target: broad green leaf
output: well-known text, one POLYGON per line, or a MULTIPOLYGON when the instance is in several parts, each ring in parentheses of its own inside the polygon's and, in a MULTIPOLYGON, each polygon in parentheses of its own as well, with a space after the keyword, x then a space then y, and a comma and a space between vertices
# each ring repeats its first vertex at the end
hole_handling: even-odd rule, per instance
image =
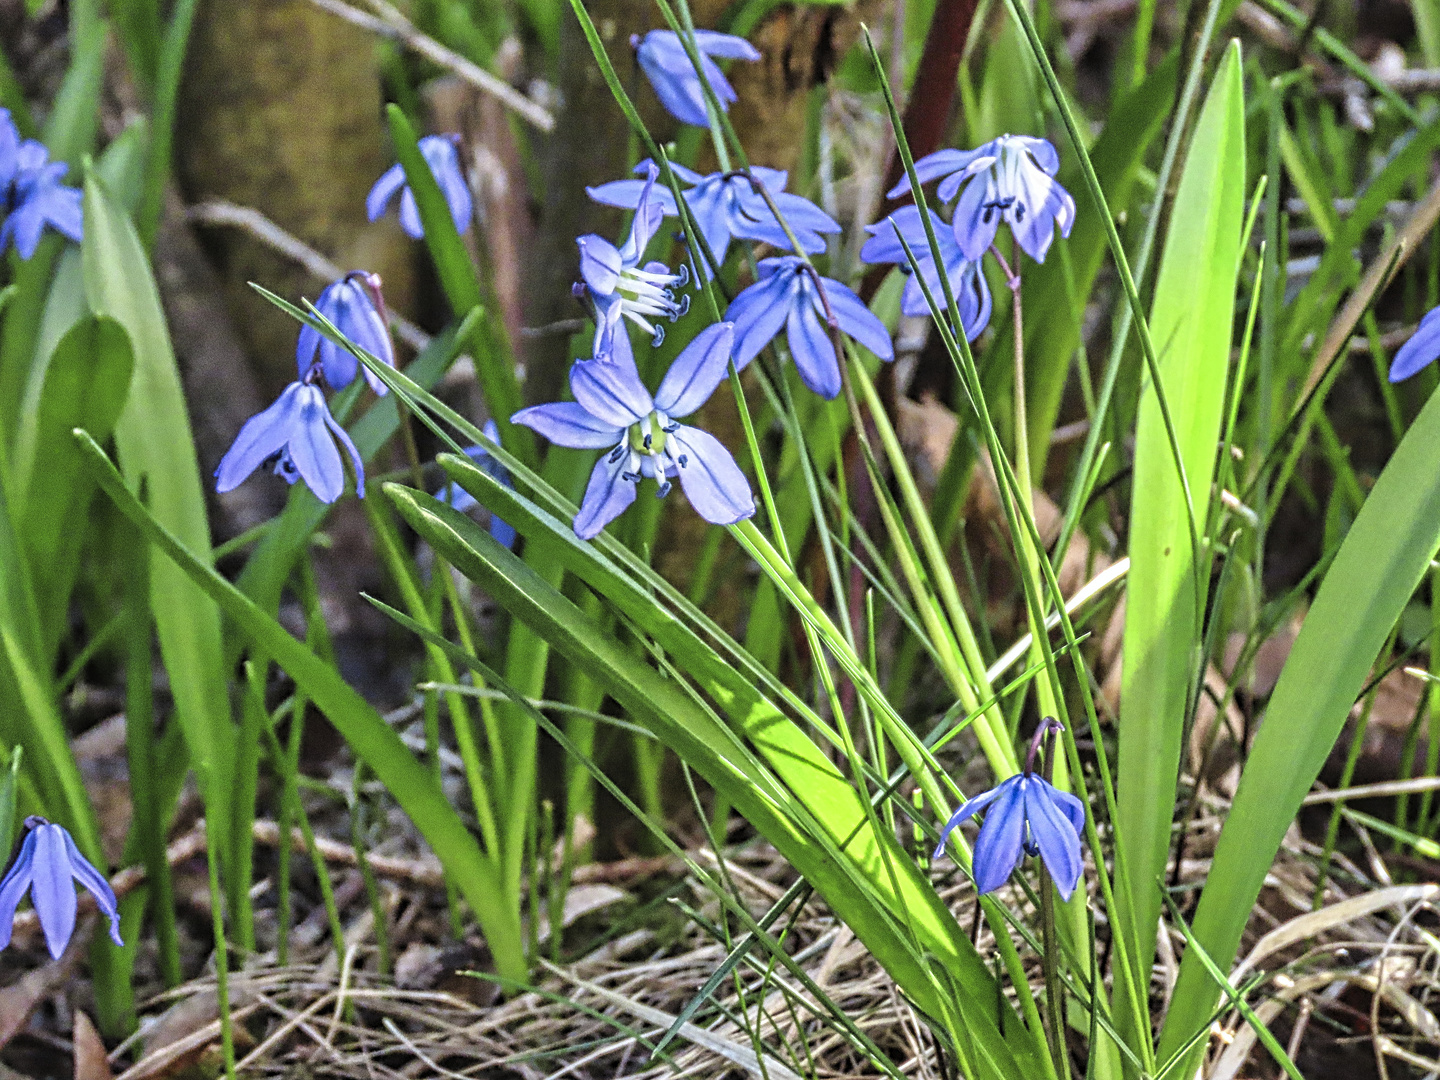
POLYGON ((74 433, 91 474, 121 512, 138 527, 165 563, 178 570, 206 599, 220 607, 250 641, 288 673, 308 699, 322 711, 411 818, 477 915, 502 976, 521 979, 525 973, 519 912, 495 903, 499 884, 474 839, 430 772, 418 762, 384 718, 345 682, 333 665, 325 662, 186 546, 137 500, 103 450, 83 430, 74 433))
MULTIPOLYGON (((673 682, 662 676, 468 518, 429 496, 390 483, 384 490, 407 521, 442 555, 590 677, 727 798, 809 880, 926 1012, 939 1018, 958 1009, 977 1060, 1002 1076, 1031 1075, 1018 1062, 1039 1069, 1024 1039, 1008 1044, 995 1022, 994 983, 964 933, 896 846, 881 856, 871 835, 837 859, 835 850, 866 821, 863 806, 841 776, 804 734, 741 679, 725 678, 719 657, 685 633, 675 617, 651 603, 649 616, 641 610, 644 602, 592 557, 590 570, 613 586, 623 612, 644 617, 658 632, 657 643, 678 646, 675 658, 722 706, 776 767, 783 764, 792 782, 784 783, 749 754, 730 731, 673 682), (948 1001, 920 957, 933 952, 956 978, 956 992, 948 1001), (885 859, 907 880, 904 909, 887 907, 880 897, 889 887, 885 859), (814 832, 804 800, 813 798, 830 818, 814 832), (919 949, 906 939, 909 933, 920 934, 919 949), (858 859, 868 846, 870 854, 863 867, 858 859)), ((536 512, 531 536, 554 538, 544 551, 579 565, 589 545, 564 542, 564 526, 536 512)), ((483 482, 453 456, 446 456, 445 465, 480 490, 483 482)), ((1013 1013, 1006 1026, 1012 1039, 1021 1025, 1013 1013)))
MULTIPOLYGON (((196 558, 209 563, 211 546, 204 494, 181 383, 155 281, 131 220, 113 204, 93 175, 85 183, 86 232, 82 252, 85 289, 91 311, 114 319, 128 332, 135 360, 130 396, 115 428, 116 448, 126 479, 134 490, 144 489, 151 513, 196 558)), ((221 833, 229 829, 233 728, 229 713, 219 609, 178 566, 156 553, 152 571, 152 598, 160 649, 194 767, 199 775, 207 807, 221 833)))
MULTIPOLYGON (((1389 633, 1425 575, 1440 543, 1440 394, 1433 394, 1381 473, 1324 577, 1266 710, 1220 838, 1192 926, 1196 939, 1222 969, 1234 958, 1242 932, 1284 836, 1340 734, 1389 633)), ((1197 958, 1187 952, 1162 1033, 1159 1056, 1166 1057, 1206 1024, 1221 991, 1197 958)), ((1189 1075, 1194 1062, 1180 1066, 1174 1076, 1189 1075)))
POLYGON ((1118 809, 1129 874, 1116 898, 1126 908, 1142 971, 1149 970, 1160 903, 1154 882, 1163 872, 1168 850, 1187 697, 1201 637, 1196 581, 1203 559, 1196 549, 1186 500, 1193 500, 1196 518, 1203 527, 1219 440, 1231 344, 1234 301, 1245 206, 1244 106, 1239 43, 1227 49, 1199 117, 1181 178, 1159 271, 1149 326, 1158 352, 1158 368, 1190 490, 1183 486, 1155 385, 1148 386, 1141 399, 1135 451, 1118 764, 1118 809))
POLYGON ((20 518, 42 625, 44 657, 52 657, 67 619, 69 600, 79 562, 94 485, 82 466, 71 431, 81 426, 108 441, 127 398, 134 364, 129 337, 121 325, 108 317, 86 316, 74 325, 55 348, 44 370, 44 382, 23 412, 14 463, 16 490, 24 494, 20 518))

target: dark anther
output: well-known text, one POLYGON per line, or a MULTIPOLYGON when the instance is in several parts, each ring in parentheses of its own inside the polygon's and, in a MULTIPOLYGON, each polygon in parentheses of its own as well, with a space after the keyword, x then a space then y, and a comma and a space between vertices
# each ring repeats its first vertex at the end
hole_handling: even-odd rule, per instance
POLYGON ((657 491, 657 498, 664 498, 669 492, 672 486, 670 482, 667 480, 661 483, 657 491))
POLYGON ((646 450, 651 449, 652 443, 652 434, 645 434, 643 438, 643 445, 646 450))
POLYGON ((677 430, 680 425, 676 422, 672 421, 668 426, 662 428, 662 431, 666 434, 670 434, 677 430))
POLYGON ((688 463, 688 456, 684 454, 680 454, 677 459, 678 465, 682 468, 687 467, 688 463))
POLYGON ((624 444, 622 443, 621 445, 616 447, 614 451, 609 455, 608 462, 610 464, 616 463, 626 451, 624 444))

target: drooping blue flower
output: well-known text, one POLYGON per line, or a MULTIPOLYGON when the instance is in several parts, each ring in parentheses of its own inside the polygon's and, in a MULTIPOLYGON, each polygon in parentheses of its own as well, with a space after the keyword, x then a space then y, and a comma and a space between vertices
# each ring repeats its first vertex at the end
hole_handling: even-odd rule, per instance
MULTIPOLYGON (((762 241, 782 250, 792 250, 791 242, 768 204, 743 172, 715 173, 705 176, 673 163, 671 167, 678 179, 691 186, 681 193, 718 265, 723 265, 732 238, 762 241)), ((749 170, 754 179, 766 189, 805 252, 813 255, 826 249, 824 234, 839 233, 842 227, 809 200, 784 190, 789 177, 785 171, 753 166, 749 170)), ((607 205, 636 209, 642 199, 646 182, 641 180, 619 180, 586 189, 594 200, 607 205)), ((650 198, 662 204, 666 216, 678 216, 671 190, 663 184, 655 186, 650 198)), ((702 252, 694 252, 694 260, 709 279, 712 271, 702 252)), ((636 172, 647 172, 652 164, 647 158, 636 167, 636 172)))
POLYGON ((78 244, 83 238, 82 192, 60 183, 69 170, 65 162, 50 162, 47 147, 35 140, 21 140, 8 111, 0 111, 0 190, 7 215, 0 229, 0 252, 13 242, 22 259, 32 258, 47 225, 78 244))
POLYGON ((650 334, 657 345, 663 340, 664 332, 650 321, 659 317, 675 321, 689 309, 689 296, 676 300, 674 290, 684 285, 689 276, 683 264, 678 275, 658 261, 639 264, 664 215, 664 204, 655 196, 658 167, 649 162, 629 235, 621 248, 594 233, 577 238, 583 286, 578 286, 594 303, 596 324, 595 355, 602 358, 612 352, 617 331, 623 337, 622 316, 650 334))
MULTIPOLYGON (((481 469, 504 486, 513 490, 514 485, 507 468, 483 446, 473 446, 465 449, 465 454, 481 469)), ((477 500, 455 482, 449 482, 436 494, 438 498, 460 512, 465 513, 478 506, 477 500)), ((507 548, 512 548, 516 538, 516 529, 492 513, 490 524, 490 533, 495 540, 507 548)), ((498 427, 492 418, 482 428, 485 437, 496 444, 500 442, 498 427)))
MULTIPOLYGON (((886 219, 866 227, 871 236, 862 247, 860 257, 866 263, 898 263, 910 276, 902 292, 901 309, 906 316, 923 316, 930 313, 923 289, 905 252, 906 244, 915 258, 919 273, 938 305, 945 306, 944 293, 919 210, 914 204, 901 207, 886 219)), ((974 340, 989 322, 992 300, 988 285, 978 262, 967 259, 955 241, 951 231, 933 211, 927 209, 933 225, 937 246, 969 340, 974 340)))
MULTIPOLYGON (((637 59, 665 109, 673 116, 683 122, 706 128, 710 126, 703 85, 677 34, 673 31, 656 29, 642 36, 633 35, 631 40, 637 59)), ((698 29, 693 33, 705 80, 712 89, 722 112, 737 99, 734 89, 711 58, 716 57, 757 61, 761 54, 742 37, 698 29)))
POLYGON ((247 421, 215 471, 217 493, 225 493, 235 488, 260 466, 273 463, 275 473, 291 484, 301 479, 322 502, 333 503, 344 492, 345 474, 341 457, 334 440, 338 440, 348 453, 355 471, 357 495, 364 498, 364 474, 362 457, 347 432, 332 417, 321 389, 307 380, 291 383, 272 406, 247 421))
POLYGON ((1018 866, 1025 854, 1039 855, 1062 897, 1068 901, 1080 878, 1083 868, 1080 836, 1085 826, 1085 807, 1078 797, 1057 789, 1032 769, 1041 740, 1061 726, 1052 718, 1046 718, 1036 732, 1023 771, 966 803, 947 821, 934 854, 936 860, 944 855, 949 834, 965 820, 989 807, 973 848, 972 876, 981 895, 999 888, 1018 866))
MULTIPOLYGON (((955 239, 967 259, 978 261, 994 240, 1002 219, 1008 224, 1021 248, 1037 262, 1043 262, 1057 226, 1065 237, 1069 235, 1075 215, 1075 201, 1054 178, 1059 166, 1058 154, 1050 141, 1040 138, 1005 134, 972 151, 943 150, 927 155, 914 164, 920 183, 944 176, 936 191, 942 202, 948 202, 966 185, 955 207, 952 222, 955 239)), ((892 200, 910 190, 908 175, 887 194, 892 200)))
POLYGON ((1389 371, 1389 381, 1394 383, 1408 379, 1440 356, 1440 307, 1436 307, 1423 317, 1416 331, 1396 352, 1389 371))
POLYGON ((0 950, 10 943, 15 913, 19 902, 28 890, 50 954, 56 961, 61 957, 74 931, 77 911, 77 897, 73 882, 77 882, 91 893, 101 914, 109 920, 109 936, 116 946, 122 946, 117 898, 108 881, 80 852, 66 828, 32 815, 23 822, 27 832, 16 859, 0 883, 0 950))
MULTIPOLYGON (((457 134, 425 136, 418 140, 418 146, 448 204, 457 231, 463 234, 470 227, 473 207, 472 196, 461 166, 457 148, 460 138, 457 134)), ((403 166, 397 162, 374 183, 366 201, 368 220, 375 221, 385 213, 396 193, 400 192, 400 224, 407 234, 416 240, 424 237, 423 227, 413 193, 407 183, 403 166)))
POLYGON ((752 516, 756 508, 747 480, 724 445, 707 432, 674 421, 699 409, 727 374, 734 341, 734 326, 720 322, 701 332, 676 358, 653 398, 641 382, 633 364, 621 358, 580 360, 572 368, 569 381, 576 401, 546 404, 521 410, 511 419, 536 431, 558 446, 609 450, 594 467, 573 526, 579 537, 590 540, 635 500, 639 480, 645 475, 657 479, 660 498, 670 491, 670 478, 678 477, 688 500, 702 518, 724 526, 752 516))
MULTIPOLYGON (((323 289, 314 306, 346 337, 389 367, 395 368, 394 347, 386 321, 379 276, 362 271, 352 271, 323 289)), ((302 379, 319 363, 327 385, 336 390, 346 388, 354 378, 360 365, 355 355, 307 323, 301 325, 296 352, 298 373, 302 379)), ((363 375, 376 394, 383 396, 388 391, 383 382, 366 367, 363 375)))
POLYGON ((763 259, 758 264, 759 280, 734 298, 724 316, 736 325, 735 363, 742 368, 783 329, 801 378, 811 390, 830 400, 842 389, 839 365, 829 328, 830 312, 838 329, 884 360, 893 359, 893 345, 885 326, 848 287, 832 279, 816 276, 798 255, 763 259))

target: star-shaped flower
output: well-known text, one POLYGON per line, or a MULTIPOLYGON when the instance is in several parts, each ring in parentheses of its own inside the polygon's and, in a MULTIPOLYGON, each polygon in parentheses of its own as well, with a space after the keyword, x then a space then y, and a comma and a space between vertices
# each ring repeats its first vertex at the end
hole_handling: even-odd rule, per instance
POLYGON ((842 388, 839 365, 828 324, 831 313, 838 328, 884 360, 893 359, 893 344, 884 325, 849 288, 835 280, 817 276, 798 255, 763 259, 758 264, 759 280, 734 298, 724 317, 736 325, 735 363, 742 368, 784 328, 790 351, 802 379, 811 390, 830 400, 836 396, 842 388))
MULTIPOLYGON (((469 228, 473 210, 473 200, 461 166, 457 148, 460 138, 457 134, 424 136, 418 142, 418 146, 448 204, 457 231, 463 234, 469 228)), ((376 181, 367 197, 366 206, 368 219, 373 222, 383 215, 396 194, 400 193, 400 224, 407 234, 415 239, 423 238, 424 231, 413 193, 407 183, 403 166, 397 162, 376 181)))
MULTIPOLYGON (((782 250, 792 250, 791 242, 764 198, 743 172, 715 173, 705 176, 673 163, 671 167, 678 179, 691 186, 681 193, 718 265, 723 265, 732 239, 746 239, 764 242, 782 250)), ((827 214, 804 197, 784 191, 788 178, 787 172, 752 165, 750 175, 766 189, 805 252, 813 255, 826 249, 824 234, 840 233, 841 227, 827 214)), ((634 209, 640 205, 646 182, 641 180, 619 180, 586 189, 590 197, 603 204, 634 209)), ((665 185, 655 185, 649 198, 661 204, 666 216, 678 216, 672 193, 665 185)), ((695 261, 709 279, 712 270, 700 252, 694 252, 695 261)), ((637 166, 636 172, 647 172, 652 165, 648 158, 637 166)))
POLYGON ((333 503, 344 492, 345 474, 336 439, 345 447, 355 471, 357 496, 364 497, 364 462, 347 432, 333 419, 320 388, 307 380, 291 383, 272 406, 247 421, 215 471, 217 493, 225 493, 235 488, 260 466, 274 462, 274 472, 291 484, 302 479, 322 502, 333 503))
MULTIPOLYGON (((861 249, 860 258, 866 263, 898 263, 910 276, 902 292, 901 309, 906 316, 923 316, 930 313, 923 290, 905 253, 907 244, 918 265, 919 273, 938 305, 945 306, 945 297, 919 210, 914 204, 900 208, 884 220, 866 227, 871 236, 861 249)), ((926 209, 931 219, 937 243, 968 339, 972 340, 987 326, 993 301, 979 262, 967 259, 948 228, 934 212, 926 209)))
MULTIPOLYGON (((1054 178, 1060 164, 1054 146, 1046 139, 1005 134, 971 151, 943 150, 927 155, 915 163, 915 171, 921 184, 944 176, 936 191, 942 202, 949 202, 965 186, 954 209, 951 229, 965 258, 978 261, 994 240, 1002 219, 1008 224, 1021 248, 1037 262, 1043 262, 1057 226, 1065 237, 1069 235, 1075 215, 1075 201, 1054 178)), ((893 199, 911 190, 908 175, 887 194, 893 199)))
POLYGON ((699 409, 727 374, 734 338, 734 326, 720 322, 701 332, 676 358, 653 397, 641 383, 633 363, 618 359, 579 360, 571 369, 570 384, 575 400, 524 408, 511 421, 530 427, 560 447, 609 450, 594 467, 573 526, 580 538, 591 539, 634 501, 641 477, 654 477, 659 483, 658 497, 670 491, 670 478, 677 477, 693 508, 707 521, 726 526, 753 515, 756 507, 747 481, 725 446, 707 432, 674 421, 699 409))
MULTIPOLYGON (((345 337, 390 367, 395 367, 394 347, 384 315, 379 276, 361 271, 352 271, 328 286, 321 292, 315 306, 345 337)), ((345 388, 354 378, 360 365, 353 353, 323 335, 307 322, 300 328, 296 352, 298 374, 303 379, 318 363, 324 374, 326 384, 337 390, 345 388)), ((383 383, 367 367, 363 374, 376 394, 382 396, 388 391, 383 383)))

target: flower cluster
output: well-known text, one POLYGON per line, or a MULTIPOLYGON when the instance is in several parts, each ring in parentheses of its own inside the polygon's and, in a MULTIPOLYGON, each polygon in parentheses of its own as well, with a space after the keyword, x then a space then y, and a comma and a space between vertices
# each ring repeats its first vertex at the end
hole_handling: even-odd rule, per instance
POLYGON ((79 190, 61 183, 69 168, 64 162, 50 162, 47 148, 37 140, 22 139, 8 109, 0 109, 0 198, 5 214, 4 224, 0 228, 0 252, 13 243, 22 259, 31 259, 47 225, 77 244, 83 239, 82 195, 79 190))
POLYGON ((107 879, 81 854, 67 830, 38 816, 30 816, 23 822, 27 832, 18 854, 0 884, 0 950, 9 945, 17 906, 28 891, 50 954, 56 961, 61 957, 74 931, 77 912, 77 898, 72 879, 92 894, 99 910, 109 921, 109 936, 116 946, 122 946, 117 898, 107 879))
MULTIPOLYGON (((306 323, 299 331, 296 350, 297 380, 288 385, 272 406, 248 420, 214 472, 219 494, 232 490, 263 465, 292 484, 301 479, 322 502, 333 503, 345 490, 345 471, 337 440, 352 462, 357 496, 364 497, 363 459, 353 441, 330 412, 322 387, 338 391, 348 386, 362 368, 355 354, 306 323)), ((378 275, 356 269, 323 289, 314 307, 340 334, 384 365, 394 368, 396 360, 378 275)), ((418 147, 446 200, 458 232, 468 229, 473 209, 472 196, 460 164, 457 135, 439 135, 420 138, 418 147)), ((398 193, 400 225, 414 239, 424 235, 416 201, 399 163, 378 178, 367 198, 367 215, 373 221, 383 215, 398 193)), ((386 394, 386 386, 366 367, 364 377, 377 396, 386 394)), ((0 170, 4 163, 4 138, 0 130, 0 170)))

